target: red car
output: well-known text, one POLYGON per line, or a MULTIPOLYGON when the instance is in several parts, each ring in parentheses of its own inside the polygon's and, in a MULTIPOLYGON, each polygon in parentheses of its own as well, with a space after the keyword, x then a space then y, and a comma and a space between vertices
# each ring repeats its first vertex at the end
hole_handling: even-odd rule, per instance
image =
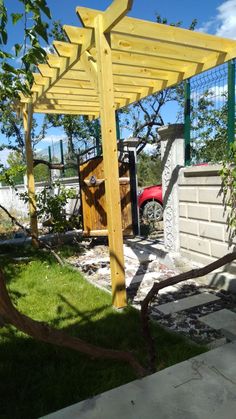
POLYGON ((163 216, 163 208, 162 189, 162 185, 156 185, 154 186, 147 187, 143 189, 142 190, 138 196, 138 204, 140 211, 142 217, 148 221, 158 221, 162 220, 163 216))

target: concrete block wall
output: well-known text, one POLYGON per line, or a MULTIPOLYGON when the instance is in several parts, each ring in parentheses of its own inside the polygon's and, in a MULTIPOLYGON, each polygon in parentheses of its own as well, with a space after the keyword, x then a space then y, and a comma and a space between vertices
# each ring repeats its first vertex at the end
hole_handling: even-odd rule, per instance
MULTIPOLYGON (((186 168, 181 168, 178 181, 179 209, 179 229, 180 249, 181 255, 186 257, 190 260, 205 265, 221 257, 227 253, 234 247, 234 243, 230 245, 230 234, 227 224, 228 209, 224 207, 223 200, 223 194, 221 188, 221 179, 219 175, 220 165, 207 165, 205 166, 198 166, 186 168)), ((236 271, 236 263, 234 263, 222 269, 235 275, 236 271)))

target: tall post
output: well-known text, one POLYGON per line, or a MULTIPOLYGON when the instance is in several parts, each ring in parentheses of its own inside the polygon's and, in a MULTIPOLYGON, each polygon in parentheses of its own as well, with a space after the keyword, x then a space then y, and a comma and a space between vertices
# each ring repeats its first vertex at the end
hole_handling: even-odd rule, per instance
POLYGON ((113 82, 111 50, 109 40, 109 35, 104 34, 103 19, 103 15, 97 15, 95 22, 95 39, 97 51, 98 91, 99 93, 101 126, 104 170, 106 199, 108 233, 112 288, 112 299, 114 307, 121 308, 127 305, 125 282, 123 243, 120 196, 119 175, 117 146, 116 127, 115 108, 113 82))
POLYGON ((185 81, 184 86, 184 129, 185 149, 185 165, 189 165, 191 160, 190 150, 191 132, 191 100, 190 102, 191 90, 190 81, 189 79, 185 81))
POLYGON ((227 127, 228 141, 228 145, 234 143, 235 139, 235 60, 232 60, 228 62, 228 116, 227 127))
POLYGON ((62 171, 61 169, 62 175, 63 177, 65 173, 64 162, 64 157, 63 146, 63 142, 64 141, 60 140, 60 149, 61 163, 63 166, 62 171))
POLYGON ((37 211, 36 210, 35 187, 34 175, 33 170, 33 154, 31 142, 31 134, 33 111, 32 104, 28 103, 30 104, 25 104, 23 111, 23 123, 25 134, 25 148, 26 152, 27 174, 27 183, 29 199, 29 204, 30 222, 31 232, 33 236, 32 241, 33 245, 37 246, 37 240, 33 239, 38 237, 37 211))
POLYGON ((120 134, 120 127, 119 116, 118 111, 115 111, 116 123, 116 135, 118 140, 120 140, 121 135, 120 134))

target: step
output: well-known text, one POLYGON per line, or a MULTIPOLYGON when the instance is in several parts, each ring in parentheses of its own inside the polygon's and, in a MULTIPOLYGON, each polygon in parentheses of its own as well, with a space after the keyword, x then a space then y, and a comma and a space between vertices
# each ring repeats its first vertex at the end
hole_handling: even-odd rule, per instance
POLYGON ((210 293, 202 293, 200 294, 194 295, 189 297, 183 298, 179 300, 175 300, 175 301, 160 305, 156 309, 164 314, 170 314, 186 310, 195 307, 214 302, 220 299, 220 298, 210 293))
POLYGON ((207 315, 199 318, 200 321, 212 328, 218 330, 222 330, 222 331, 226 337, 230 340, 232 340, 236 339, 236 313, 230 310, 226 309, 223 309, 207 315))

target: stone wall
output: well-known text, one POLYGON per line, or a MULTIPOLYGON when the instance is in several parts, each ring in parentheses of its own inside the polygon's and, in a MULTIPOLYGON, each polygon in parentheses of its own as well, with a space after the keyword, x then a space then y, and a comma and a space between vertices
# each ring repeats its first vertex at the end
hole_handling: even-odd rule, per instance
MULTIPOLYGON (((232 243, 230 232, 227 225, 227 209, 225 209, 223 202, 223 195, 221 187, 221 179, 219 175, 220 165, 204 165, 180 169, 178 184, 179 206, 179 229, 180 249, 181 255, 186 257, 191 260, 205 265, 221 257, 233 249, 235 240, 232 243)), ((236 264, 234 263, 226 267, 222 270, 235 274, 236 272, 236 264)))

